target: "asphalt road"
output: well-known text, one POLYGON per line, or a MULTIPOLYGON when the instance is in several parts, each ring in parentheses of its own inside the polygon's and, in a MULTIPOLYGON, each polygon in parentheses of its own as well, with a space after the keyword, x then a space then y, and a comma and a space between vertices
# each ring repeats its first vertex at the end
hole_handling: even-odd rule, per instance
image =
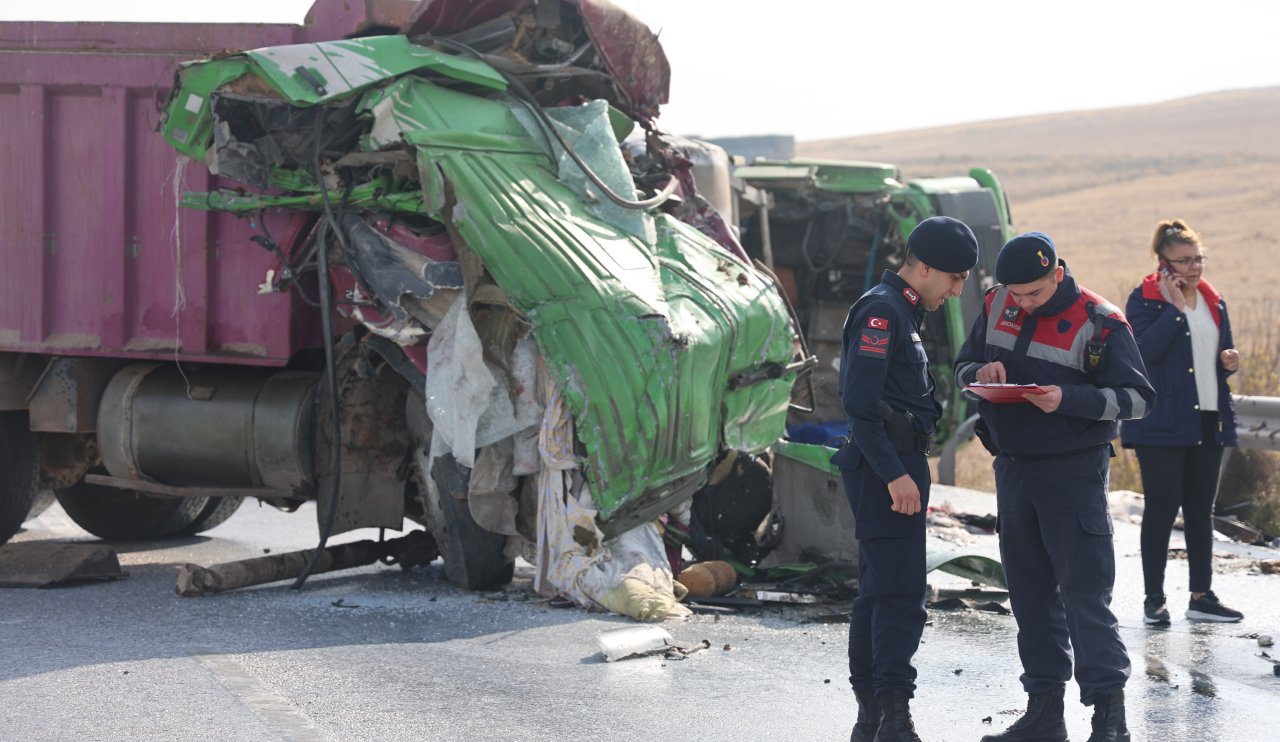
MULTIPOLYGON (((248 504, 228 522, 203 536, 176 543, 117 545, 128 579, 56 589, 0 589, 0 740, 846 740, 855 712, 845 664, 846 626, 808 621, 806 617, 847 607, 775 608, 731 616, 701 616, 663 624, 680 642, 710 641, 711 648, 679 661, 648 657, 606 664, 595 645, 595 634, 633 622, 576 608, 553 608, 530 593, 527 567, 503 593, 469 594, 445 582, 440 564, 408 572, 380 565, 314 578, 298 593, 281 584, 202 598, 178 598, 173 593, 175 566, 185 562, 212 563, 315 545, 314 511, 289 515, 248 504)), ((1185 598, 1185 567, 1173 563, 1168 577, 1174 624, 1163 632, 1143 629, 1136 525, 1117 522, 1119 576, 1115 606, 1135 669, 1127 690, 1134 740, 1250 742, 1280 738, 1280 685, 1252 634, 1280 635, 1280 575, 1257 575, 1255 558, 1278 558, 1276 552, 1221 557, 1215 588, 1225 601, 1247 613, 1242 625, 1188 624, 1177 609, 1185 598)), ((1009 724, 1023 705, 1012 616, 933 611, 917 661, 921 677, 913 710, 924 740, 973 740, 1009 724)), ((19 533, 17 540, 91 541, 56 506, 19 533)), ((1076 741, 1088 737, 1088 708, 1068 705, 1068 728, 1076 741)), ((970 511, 994 507, 992 496, 957 492, 954 498, 970 511)), ((932 582, 957 587, 956 579, 934 573, 932 582)), ((979 537, 977 547, 992 549, 992 537, 979 537)), ((933 502, 948 499, 939 487, 933 502)))

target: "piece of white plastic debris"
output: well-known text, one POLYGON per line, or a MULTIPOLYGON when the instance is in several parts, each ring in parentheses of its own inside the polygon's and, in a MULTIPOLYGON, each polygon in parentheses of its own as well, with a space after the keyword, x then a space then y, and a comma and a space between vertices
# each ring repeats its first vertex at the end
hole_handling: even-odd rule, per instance
POLYGON ((664 650, 673 643, 672 636, 664 629, 658 626, 647 625, 621 628, 605 631, 596 635, 596 641, 607 661, 611 662, 635 656, 641 656, 664 650))
POLYGON ((1269 635, 1259 635, 1257 638, 1257 642, 1259 646, 1265 647, 1269 647, 1273 646, 1273 638, 1269 635))

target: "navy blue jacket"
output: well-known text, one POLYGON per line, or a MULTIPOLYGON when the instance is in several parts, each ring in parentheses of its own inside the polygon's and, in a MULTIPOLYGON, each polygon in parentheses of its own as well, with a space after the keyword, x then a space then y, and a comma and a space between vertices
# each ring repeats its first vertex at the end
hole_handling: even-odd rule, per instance
POLYGON ((1047 414, 1030 403, 993 404, 982 399, 978 408, 991 433, 993 444, 1003 453, 1013 455, 1047 455, 1066 454, 1105 445, 1117 436, 1118 420, 1144 417, 1157 396, 1145 375, 1145 370, 1133 335, 1120 310, 1098 295, 1079 287, 1064 262, 1058 261, 1066 273, 1051 299, 1031 315, 1020 309, 1003 284, 988 291, 985 304, 957 358, 955 366, 957 381, 963 386, 975 382, 978 369, 989 362, 1000 361, 1005 365, 1007 383, 1061 386, 1063 398, 1057 411, 1047 414), (1093 337, 1096 321, 1102 323, 1106 357, 1101 369, 1095 373, 1086 372, 1085 345, 1093 337), (1087 307, 1090 302, 1095 306, 1092 316, 1087 307))
POLYGON ((932 433, 941 414, 941 408, 933 396, 935 385, 928 368, 928 359, 919 335, 920 324, 925 313, 917 293, 897 274, 885 270, 880 284, 867 291, 851 308, 844 325, 840 380, 840 395, 852 436, 851 443, 833 457, 832 462, 845 469, 856 468, 859 458, 865 458, 879 477, 886 483, 908 473, 886 432, 879 405, 882 399, 897 411, 913 413, 918 423, 919 432, 932 433))
MULTIPOLYGON (((1158 394, 1158 400, 1150 415, 1143 419, 1126 421, 1121 427, 1122 445, 1188 446, 1201 444, 1202 429, 1199 400, 1192 356, 1192 341, 1185 314, 1163 299, 1155 273, 1151 274, 1129 295, 1126 310, 1150 379, 1158 394)), ((1216 361, 1219 421, 1219 430, 1214 442, 1221 446, 1234 446, 1237 442, 1237 419, 1227 378, 1230 374, 1223 366, 1219 357, 1216 361)), ((1234 347, 1230 322, 1225 302, 1214 288, 1202 279, 1199 284, 1200 300, 1206 303, 1219 329, 1218 351, 1234 347)))

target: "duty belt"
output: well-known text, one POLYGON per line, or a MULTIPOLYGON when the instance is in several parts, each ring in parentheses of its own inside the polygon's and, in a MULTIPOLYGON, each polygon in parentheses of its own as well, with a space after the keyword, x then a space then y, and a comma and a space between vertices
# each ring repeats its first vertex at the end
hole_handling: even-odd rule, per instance
MULTIPOLYGON (((932 437, 929 433, 921 432, 916 426, 916 418, 912 413, 894 410, 887 403, 881 402, 880 409, 885 426, 887 436, 898 453, 905 453, 916 452, 928 455, 931 451, 932 437)), ((849 432, 849 439, 853 441, 853 433, 850 427, 849 432)))

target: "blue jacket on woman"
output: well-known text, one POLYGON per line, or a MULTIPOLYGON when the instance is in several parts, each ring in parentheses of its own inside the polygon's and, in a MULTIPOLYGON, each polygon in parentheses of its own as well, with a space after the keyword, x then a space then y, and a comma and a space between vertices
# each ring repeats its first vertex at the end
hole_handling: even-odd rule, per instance
MULTIPOLYGON (((1192 353, 1192 340, 1185 314, 1163 298, 1157 274, 1147 275, 1129 297, 1125 313, 1134 333, 1150 381, 1157 393, 1155 405, 1145 418, 1123 421, 1121 428, 1121 445, 1190 446, 1201 444, 1201 417, 1192 353)), ((1219 428, 1214 444, 1222 446, 1235 446, 1237 419, 1227 379, 1230 374, 1222 364, 1220 356, 1222 350, 1234 347, 1230 323, 1225 302, 1217 291, 1202 278, 1198 284, 1199 300, 1205 302, 1219 330, 1218 356, 1215 360, 1218 394, 1219 428)))

